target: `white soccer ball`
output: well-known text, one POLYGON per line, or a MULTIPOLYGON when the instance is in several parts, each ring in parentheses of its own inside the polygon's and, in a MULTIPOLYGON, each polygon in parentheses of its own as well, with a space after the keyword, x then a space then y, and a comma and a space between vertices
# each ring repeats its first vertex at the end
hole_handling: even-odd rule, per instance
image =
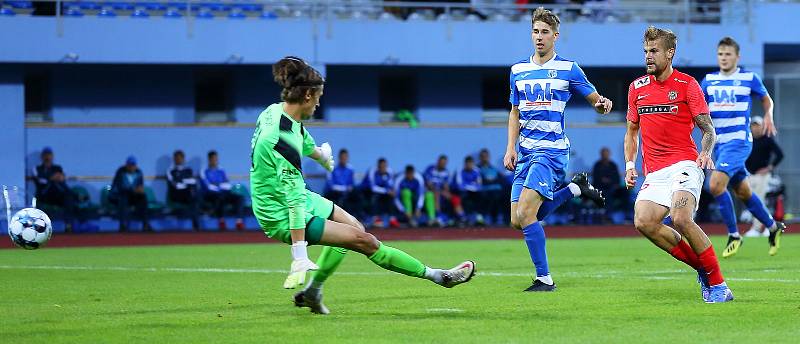
POLYGON ((8 233, 15 245, 25 249, 36 249, 44 246, 50 240, 52 233, 52 228, 51 221, 46 213, 38 209, 32 208, 25 208, 14 214, 9 224, 8 233))

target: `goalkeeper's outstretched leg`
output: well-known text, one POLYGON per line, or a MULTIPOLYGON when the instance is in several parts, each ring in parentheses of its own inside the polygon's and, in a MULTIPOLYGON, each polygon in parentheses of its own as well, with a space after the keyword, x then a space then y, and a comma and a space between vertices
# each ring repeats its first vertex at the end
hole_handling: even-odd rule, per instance
POLYGON ((325 220, 323 233, 319 243, 326 246, 323 250, 317 263, 319 269, 314 274, 311 281, 304 290, 295 295, 295 304, 299 307, 310 307, 313 313, 327 314, 328 310, 322 303, 321 285, 339 265, 348 249, 362 254, 374 263, 382 268, 409 276, 427 279, 435 283, 448 288, 467 282, 472 278, 475 272, 475 264, 471 261, 466 261, 449 270, 429 268, 417 259, 398 249, 383 244, 373 235, 365 231, 363 226, 353 217, 340 208, 335 206, 333 215, 331 220, 325 220))

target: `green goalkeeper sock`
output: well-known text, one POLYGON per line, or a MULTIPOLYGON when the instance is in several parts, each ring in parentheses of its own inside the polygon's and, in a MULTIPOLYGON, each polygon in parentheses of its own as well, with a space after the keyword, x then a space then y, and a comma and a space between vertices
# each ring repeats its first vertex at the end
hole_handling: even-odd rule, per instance
POLYGON ((310 286, 318 288, 334 273, 344 258, 347 251, 347 249, 336 247, 324 246, 316 263, 319 269, 314 272, 310 286))
POLYGON ((385 269, 403 274, 409 276, 422 278, 426 278, 426 266, 420 261, 406 253, 398 249, 382 244, 380 244, 379 248, 373 255, 369 256, 370 260, 377 265, 385 269))
POLYGON ((406 214, 412 214, 413 212, 413 205, 412 201, 413 195, 412 191, 408 189, 402 189, 400 193, 401 202, 405 209, 406 214))
POLYGON ((428 215, 428 219, 429 223, 435 220, 436 219, 435 196, 433 192, 427 191, 425 195, 424 206, 428 215))

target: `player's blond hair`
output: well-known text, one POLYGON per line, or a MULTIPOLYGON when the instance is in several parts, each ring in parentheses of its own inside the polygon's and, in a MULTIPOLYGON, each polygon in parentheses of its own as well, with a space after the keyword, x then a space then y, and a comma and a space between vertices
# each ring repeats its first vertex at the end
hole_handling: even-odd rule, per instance
POLYGON ((549 25, 555 32, 559 31, 560 20, 557 15, 546 9, 542 7, 538 7, 532 14, 531 20, 532 28, 536 21, 540 21, 545 23, 549 25))
POLYGON ((664 44, 664 46, 667 50, 672 49, 676 49, 677 41, 677 37, 674 32, 668 29, 657 28, 653 26, 649 26, 645 32, 643 41, 646 42, 661 40, 664 44))
POLYGON ((721 46, 728 46, 733 47, 736 52, 737 56, 738 55, 740 51, 740 47, 738 43, 732 37, 728 36, 726 36, 720 40, 718 44, 718 48, 721 46))

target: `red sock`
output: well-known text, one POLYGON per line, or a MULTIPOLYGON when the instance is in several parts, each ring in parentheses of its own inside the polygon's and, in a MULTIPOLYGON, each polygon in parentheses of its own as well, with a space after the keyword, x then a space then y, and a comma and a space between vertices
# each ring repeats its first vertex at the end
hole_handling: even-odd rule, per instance
POLYGON ((709 283, 712 286, 718 285, 725 282, 721 272, 718 262, 717 258, 714 251, 713 246, 709 246, 706 250, 699 254, 699 259, 705 272, 706 272, 709 283))
POLYGON ((678 245, 682 249, 683 253, 687 256, 689 260, 689 264, 696 269, 701 269, 703 266, 698 255, 694 251, 692 247, 685 241, 681 240, 678 245))
POLYGON ((685 263, 696 270, 703 268, 699 258, 688 243, 682 240, 680 240, 678 244, 670 250, 670 254, 678 260, 685 263))

